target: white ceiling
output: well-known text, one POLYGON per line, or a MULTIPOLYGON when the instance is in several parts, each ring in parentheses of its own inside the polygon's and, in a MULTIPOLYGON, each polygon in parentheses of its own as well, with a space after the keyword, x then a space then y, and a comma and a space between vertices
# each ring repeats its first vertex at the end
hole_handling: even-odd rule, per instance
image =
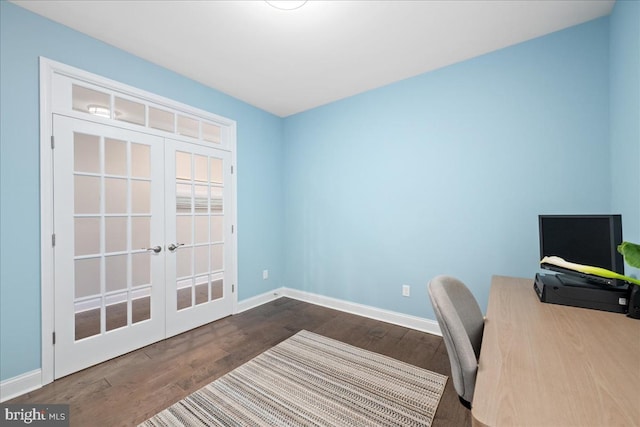
POLYGON ((248 1, 99 1, 37 1, 13 1, 25 8, 270 112, 283 117, 451 64, 609 14, 615 0, 518 0, 338 1, 309 1, 299 9, 288 11, 275 9, 262 0, 248 1))

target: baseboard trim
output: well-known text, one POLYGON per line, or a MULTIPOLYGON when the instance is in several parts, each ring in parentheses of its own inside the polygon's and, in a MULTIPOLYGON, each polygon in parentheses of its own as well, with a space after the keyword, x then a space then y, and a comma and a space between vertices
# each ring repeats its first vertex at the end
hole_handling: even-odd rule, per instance
POLYGON ((284 288, 278 288, 256 296, 237 302, 236 310, 234 314, 238 314, 240 313, 259 306, 277 299, 282 297, 284 292, 284 288))
POLYGON ((443 336, 437 322, 432 320, 365 305, 351 302, 307 292, 289 288, 281 288, 282 295, 291 298, 337 310, 393 324, 424 332, 439 336, 443 336))
POLYGON ((4 402, 24 394, 42 387, 42 374, 41 369, 37 369, 0 382, 0 402, 4 402))

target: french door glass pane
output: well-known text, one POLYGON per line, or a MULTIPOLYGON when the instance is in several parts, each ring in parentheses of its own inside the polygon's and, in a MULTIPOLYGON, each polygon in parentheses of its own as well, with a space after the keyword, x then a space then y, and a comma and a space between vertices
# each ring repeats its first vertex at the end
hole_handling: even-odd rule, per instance
POLYGON ((151 267, 151 256, 149 252, 142 252, 138 253, 132 254, 132 286, 146 285, 151 283, 151 277, 150 273, 151 267))
POLYGON ((75 340, 79 340, 101 334, 101 298, 94 299, 86 301, 86 304, 91 307, 99 307, 97 308, 91 308, 84 310, 76 310, 75 315, 75 340))
POLYGON ((216 158, 210 158, 211 172, 211 176, 210 183, 216 183, 223 184, 223 164, 222 159, 216 158))
POLYGON ((177 291, 177 310, 180 310, 188 308, 192 306, 192 280, 191 279, 184 281, 179 281, 177 291))
POLYGON ((112 295, 109 298, 118 302, 112 302, 105 307, 106 325, 106 330, 108 331, 118 329, 127 326, 128 322, 128 296, 126 292, 118 294, 112 295))
POLYGON ((131 182, 132 194, 132 212, 137 214, 141 214, 150 213, 151 207, 151 186, 149 181, 144 181, 134 180, 131 182))
POLYGON ((142 250, 147 248, 151 246, 150 238, 151 226, 151 216, 142 216, 138 217, 132 217, 131 220, 131 250, 142 250))
POLYGON ((190 184, 176 184, 176 213, 191 213, 192 199, 192 193, 190 184))
MULTIPOLYGON (((132 306, 132 323, 137 323, 151 318, 151 300, 150 296, 143 296, 131 300, 132 306)), ((146 291, 150 294, 151 291, 150 288, 146 291)))
POLYGON ((93 135, 88 135, 80 133, 74 133, 74 171, 77 172, 92 173, 96 174, 100 173, 100 140, 99 136, 93 135))
POLYGON ((100 185, 100 177, 77 175, 74 178, 74 212, 77 214, 101 214, 100 205, 101 194, 100 185))
POLYGON ((195 244, 205 243, 209 243, 209 216, 205 215, 199 215, 194 217, 195 225, 194 232, 195 244))
POLYGON ((76 259, 74 263, 75 267, 75 297, 76 299, 100 294, 101 272, 101 258, 84 258, 82 259, 76 259))
POLYGON ((206 273, 209 271, 209 249, 208 244, 204 246, 197 246, 194 248, 195 258, 195 275, 206 273))
POLYGON ((182 278, 187 277, 192 275, 192 247, 182 247, 176 251, 177 265, 177 277, 182 278))
POLYGON ((74 140, 74 267, 74 280, 75 334, 76 340, 98 335, 136 323, 150 318, 151 253, 146 250, 151 246, 151 146, 126 140, 79 133, 74 133, 74 140))
POLYGON ((105 186, 105 212, 109 214, 127 214, 127 180, 118 178, 104 178, 105 186))
POLYGON ((176 265, 177 277, 176 290, 179 310, 223 298, 224 254, 224 228, 223 197, 224 193, 223 160, 212 156, 175 151, 176 173, 176 240, 183 245, 176 252, 176 265))
POLYGON ((105 217, 105 252, 119 252, 127 250, 127 217, 105 217))
POLYGON ((201 213, 208 213, 209 202, 208 197, 209 190, 208 186, 204 185, 194 185, 194 208, 196 212, 201 213))
POLYGON ((223 220, 224 218, 220 215, 211 215, 210 218, 211 229, 210 240, 212 242, 221 242, 223 239, 223 220))
POLYGON ((211 186, 211 212, 219 213, 223 213, 223 191, 222 187, 215 187, 211 186))
POLYGON ((191 180, 191 155, 188 153, 180 152, 176 152, 176 179, 181 180, 191 180))
POLYGON ((124 176, 127 174, 127 155, 126 151, 127 147, 125 142, 113 139, 105 138, 105 174, 124 176))
POLYGON ((109 292, 128 288, 127 287, 128 255, 116 255, 105 257, 106 283, 106 291, 109 292))
POLYGON ((180 215, 176 217, 176 236, 177 242, 181 243, 184 245, 192 245, 192 216, 184 215, 180 215))
POLYGON ((75 225, 74 229, 75 237, 75 256, 87 255, 100 253, 100 217, 76 217, 74 220, 75 225))
POLYGON ((208 160, 206 156, 194 155, 194 180, 202 182, 208 182, 208 164, 207 160, 208 160))
POLYGON ((223 244, 215 244, 210 246, 211 250, 211 271, 221 271, 223 268, 223 244))
POLYGON ((150 178, 150 147, 146 145, 135 143, 131 143, 131 176, 139 178, 150 178))
POLYGON ((223 298, 223 279, 221 275, 215 276, 217 275, 211 275, 212 278, 211 283, 211 301, 216 300, 222 298, 223 298))
POLYGON ((209 279, 209 275, 201 276, 195 279, 195 304, 197 305, 205 303, 209 301, 209 285, 208 287, 209 279))

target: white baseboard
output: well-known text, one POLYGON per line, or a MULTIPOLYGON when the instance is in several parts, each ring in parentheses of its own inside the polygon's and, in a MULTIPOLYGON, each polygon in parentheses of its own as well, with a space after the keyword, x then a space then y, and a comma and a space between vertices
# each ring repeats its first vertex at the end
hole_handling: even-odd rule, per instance
POLYGON ((282 288, 283 292, 283 296, 322 306, 357 315, 401 326, 435 335, 442 336, 440 328, 437 322, 432 320, 418 317, 365 305, 351 302, 307 292, 289 288, 282 288))
POLYGON ((279 288, 238 302, 236 308, 235 314, 243 312, 261 305, 277 299, 283 296, 284 290, 286 288, 279 288))
POLYGON ((0 383, 0 402, 6 401, 42 387, 42 376, 41 369, 37 369, 6 380, 1 382, 0 383))
POLYGON ((437 322, 432 320, 404 314, 378 308, 337 299, 294 289, 282 287, 254 297, 239 302, 236 313, 242 312, 274 300, 281 297, 286 297, 365 317, 417 330, 435 335, 442 336, 441 331, 437 322))

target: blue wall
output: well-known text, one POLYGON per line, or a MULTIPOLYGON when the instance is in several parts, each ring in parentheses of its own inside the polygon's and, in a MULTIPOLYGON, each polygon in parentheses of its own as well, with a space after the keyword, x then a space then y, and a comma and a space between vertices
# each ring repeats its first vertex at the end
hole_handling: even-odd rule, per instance
POLYGON ((425 287, 431 277, 444 273, 459 277, 471 287, 481 306, 485 308, 492 274, 534 277, 539 259, 537 217, 539 213, 598 213, 610 210, 609 114, 608 25, 607 17, 374 90, 285 119, 286 286, 324 295, 427 318, 434 318, 425 287), (410 298, 401 296, 401 284, 413 286, 410 298))
MULTIPOLYGON (((612 153, 612 209, 623 214, 624 239, 632 242, 640 243, 640 1, 618 1, 610 17, 611 34, 610 39, 610 137, 612 153)), ((627 273, 640 277, 640 270, 627 267, 627 273)))
POLYGON ((39 172, 38 59, 41 55, 238 121, 239 291, 240 301, 282 285, 359 303, 434 319, 426 294, 426 283, 434 274, 449 273, 466 280, 484 308, 492 273, 532 277, 538 267, 537 214, 623 212, 626 238, 640 240, 640 196, 638 100, 638 3, 617 1, 613 15, 400 82, 284 119, 282 119, 0 0, 0 342, 0 381, 40 367, 39 172), (401 284, 413 285, 411 298, 400 297, 401 284), (270 269, 269 282, 261 280, 261 270, 270 269))
POLYGON ((263 293, 274 287, 282 286, 283 265, 282 235, 283 231, 282 146, 282 119, 74 31, 4 1, 0 1, 0 155, 0 381, 40 368, 40 281, 39 130, 38 57, 43 56, 230 118, 237 121, 238 203, 239 300, 263 293), (262 279, 262 270, 266 268, 271 271, 267 284, 262 279))

